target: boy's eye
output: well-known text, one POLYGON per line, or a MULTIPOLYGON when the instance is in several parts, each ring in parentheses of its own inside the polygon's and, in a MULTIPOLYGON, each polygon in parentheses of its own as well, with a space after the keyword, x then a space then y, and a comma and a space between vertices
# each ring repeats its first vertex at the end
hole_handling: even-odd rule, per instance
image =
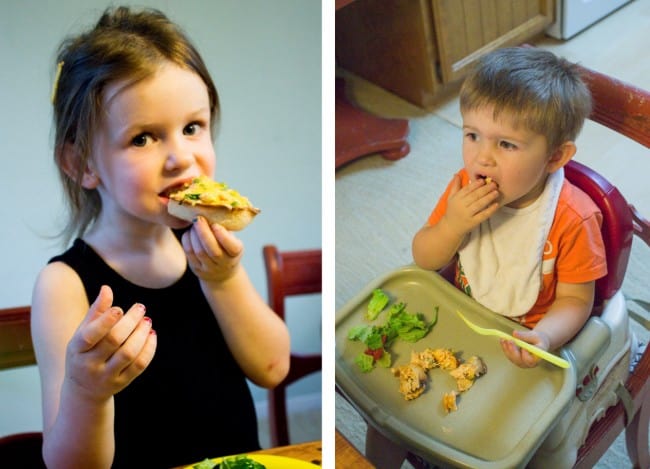
POLYGON ((498 144, 504 149, 509 150, 513 150, 517 149, 517 147, 516 145, 506 141, 502 141, 498 144))
POLYGON ((472 132, 466 132, 465 136, 468 140, 473 141, 477 141, 478 139, 478 137, 476 133, 472 132))
POLYGON ((143 147, 147 145, 147 143, 149 143, 152 138, 150 134, 146 133, 143 133, 136 136, 131 140, 131 144, 134 146, 139 147, 143 147))

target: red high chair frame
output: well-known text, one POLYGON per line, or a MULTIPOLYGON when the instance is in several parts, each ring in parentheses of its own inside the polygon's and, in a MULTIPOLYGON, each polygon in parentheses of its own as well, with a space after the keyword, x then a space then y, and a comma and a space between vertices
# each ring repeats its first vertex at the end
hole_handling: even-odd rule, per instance
MULTIPOLYGON (((607 253, 608 275, 596 283, 596 315, 603 302, 610 298, 621 288, 630 255, 633 235, 637 235, 646 245, 650 245, 650 222, 642 217, 633 206, 628 204, 619 191, 601 176, 583 165, 573 161, 566 166, 566 177, 588 194, 603 212, 603 237, 607 253)), ((648 445, 648 433, 650 422, 650 348, 646 348, 639 362, 624 384, 629 398, 626 403, 620 401, 614 406, 610 407, 602 418, 593 424, 585 442, 579 450, 575 468, 591 468, 606 451, 621 432, 625 430, 628 455, 634 467, 650 468, 650 455, 648 445)), ((603 125, 645 146, 650 148, 650 93, 593 70, 581 66, 583 78, 590 88, 594 105, 590 119, 603 125)))

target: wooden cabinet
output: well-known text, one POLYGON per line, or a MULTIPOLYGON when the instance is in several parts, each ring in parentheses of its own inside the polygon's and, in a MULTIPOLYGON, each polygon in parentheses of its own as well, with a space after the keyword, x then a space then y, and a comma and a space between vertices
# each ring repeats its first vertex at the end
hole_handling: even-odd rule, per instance
POLYGON ((518 45, 543 32, 553 20, 553 0, 357 0, 336 11, 336 59, 338 65, 390 91, 423 108, 431 107, 447 85, 458 81, 464 77, 470 65, 479 57, 487 52, 501 47, 518 45))

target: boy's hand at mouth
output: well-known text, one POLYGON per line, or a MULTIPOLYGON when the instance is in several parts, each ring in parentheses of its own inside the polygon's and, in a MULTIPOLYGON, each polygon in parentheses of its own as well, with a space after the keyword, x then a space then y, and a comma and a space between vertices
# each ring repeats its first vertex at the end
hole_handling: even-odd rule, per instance
POLYGON ((463 236, 484 221, 493 215, 499 209, 499 204, 497 200, 499 197, 498 185, 494 181, 481 178, 472 181, 463 188, 461 184, 461 180, 459 175, 455 175, 452 184, 448 200, 448 205, 447 210, 444 216, 450 228, 456 232, 459 236, 463 236))

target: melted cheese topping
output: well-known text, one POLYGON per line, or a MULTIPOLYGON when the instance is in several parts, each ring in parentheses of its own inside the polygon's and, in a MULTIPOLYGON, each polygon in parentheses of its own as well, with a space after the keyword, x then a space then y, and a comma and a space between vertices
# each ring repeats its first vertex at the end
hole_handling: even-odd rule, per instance
POLYGON ((170 194, 170 199, 190 205, 225 206, 231 208, 241 208, 252 207, 250 201, 235 190, 230 188, 224 183, 216 182, 205 176, 201 176, 192 180, 191 184, 187 184, 181 189, 170 194))

